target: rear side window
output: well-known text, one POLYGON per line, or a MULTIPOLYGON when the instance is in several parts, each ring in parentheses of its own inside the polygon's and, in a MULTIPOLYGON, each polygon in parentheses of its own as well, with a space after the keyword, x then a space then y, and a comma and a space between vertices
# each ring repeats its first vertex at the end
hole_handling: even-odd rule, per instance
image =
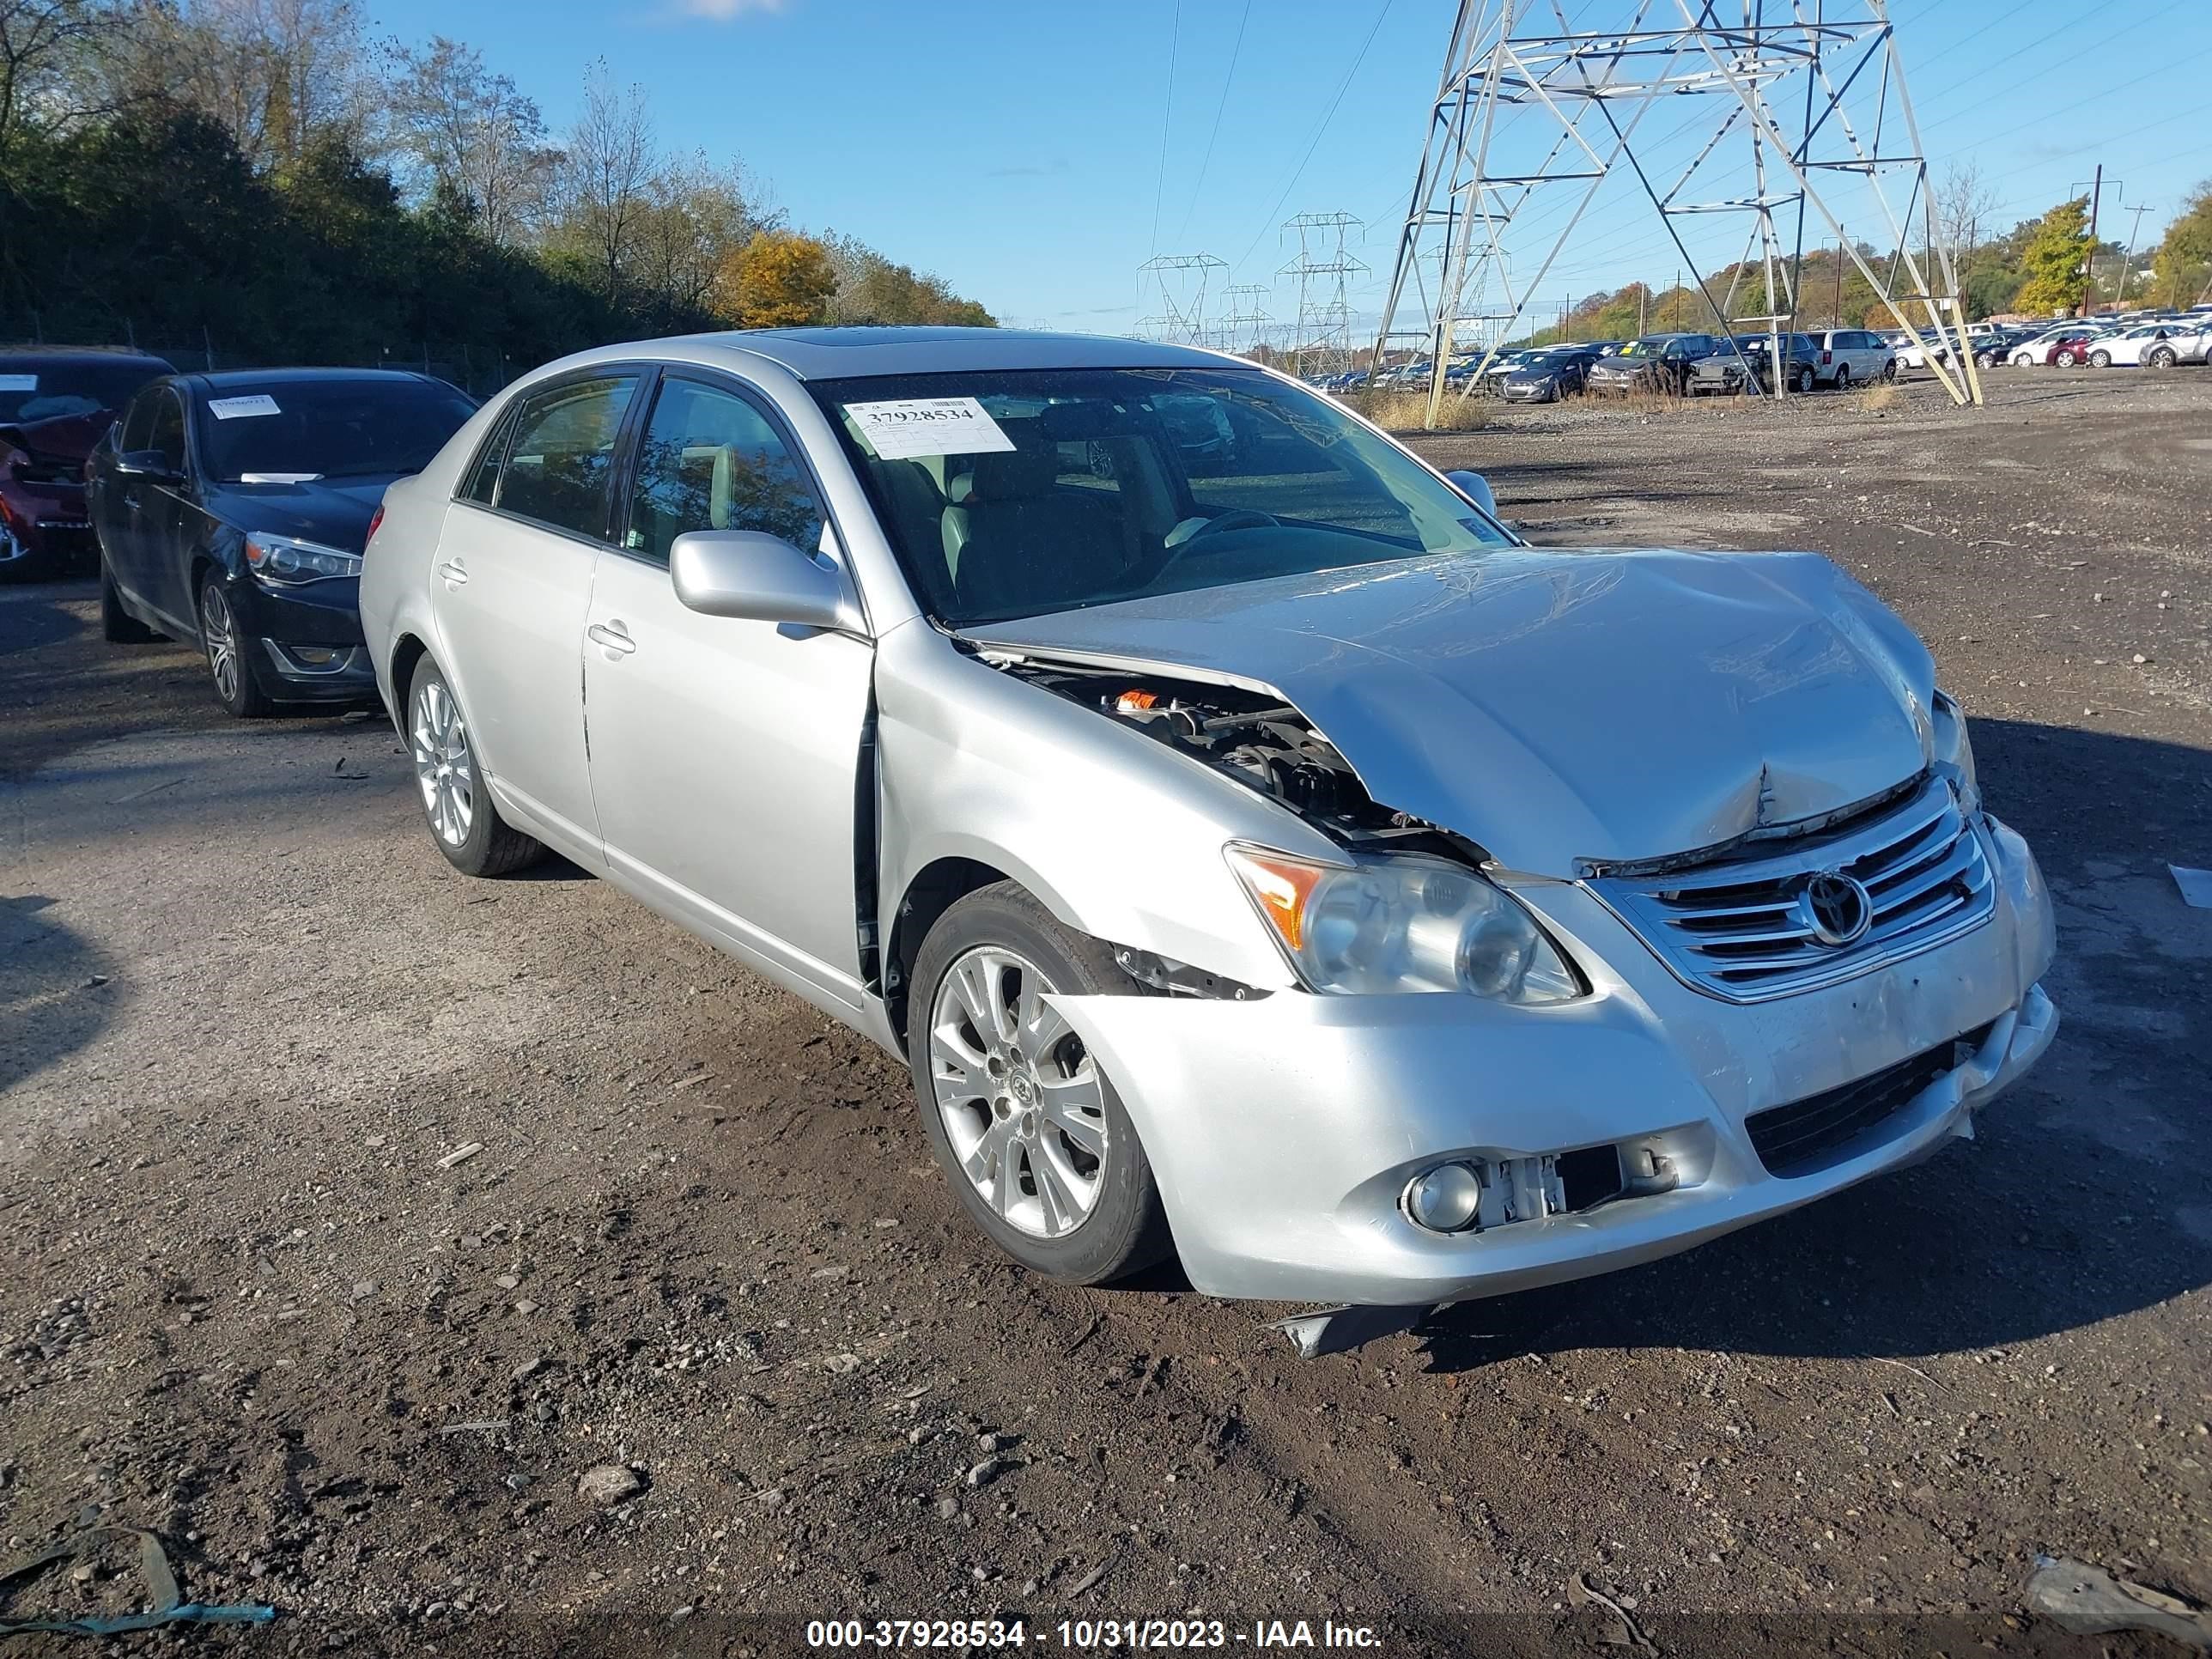
POLYGON ((674 538, 690 531, 727 530, 765 532, 809 550, 820 543, 823 516, 809 477, 776 430, 750 403, 732 392, 694 380, 665 376, 640 451, 625 549, 656 562, 667 563, 674 538))
POLYGON ((617 441, 638 380, 627 374, 562 382, 526 398, 513 419, 513 434, 496 490, 498 507, 556 529, 601 540, 607 534, 609 483, 613 471, 617 441))
POLYGON ((514 412, 511 409, 495 425, 482 447, 460 493, 463 499, 489 507, 495 504, 500 468, 514 423, 514 412))

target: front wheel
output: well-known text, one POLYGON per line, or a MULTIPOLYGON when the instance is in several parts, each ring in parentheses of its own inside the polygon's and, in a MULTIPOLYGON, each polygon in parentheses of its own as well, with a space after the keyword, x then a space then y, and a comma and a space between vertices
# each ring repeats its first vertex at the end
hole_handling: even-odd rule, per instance
POLYGON ((2068 368, 2075 366, 2078 360, 2074 351, 2062 349, 2054 354, 2052 360, 2053 366, 2068 368))
POLYGON ((1093 1285, 1126 1276, 1164 1258, 1173 1243, 1146 1154, 1112 1085, 1072 1025, 1045 1000, 1053 994, 1094 995, 1132 989, 1105 945, 1065 927, 1018 884, 1003 882, 969 894, 949 908, 923 940, 912 979, 908 1053, 928 1138, 966 1211, 1002 1250, 1028 1268, 1064 1282, 1093 1285))
POLYGON ((1885 362, 1881 378, 1886 383, 1893 383, 1897 379, 1899 372, 1899 363, 1893 359, 1885 362))
POLYGON ((2109 368, 2113 361, 2109 351, 2100 349, 2091 354, 2089 359, 2090 366, 2100 368, 2109 368))
POLYGON ((2178 355, 2172 348, 2162 346, 2154 349, 2146 355, 2145 362, 2148 367, 2162 369, 2174 367, 2178 362, 2178 355))
POLYGON ((1839 364, 1837 368, 1835 379, 1835 387, 1839 392, 1848 391, 1851 382, 1851 374, 1848 364, 1839 364))
POLYGON ((274 704, 256 682, 246 653, 251 646, 217 572, 210 570, 203 580, 198 605, 202 643, 218 699, 234 719, 249 720, 264 718, 274 711, 274 704))
POLYGON ((416 668, 408 697, 407 738, 427 821, 441 853, 453 866, 467 874, 488 878, 503 875, 537 861, 544 854, 542 844, 505 823, 485 787, 460 707, 437 665, 426 656, 416 668))
POLYGON ((1810 394, 1815 390, 1816 374, 1812 368, 1806 366, 1796 370, 1794 389, 1801 394, 1810 394))

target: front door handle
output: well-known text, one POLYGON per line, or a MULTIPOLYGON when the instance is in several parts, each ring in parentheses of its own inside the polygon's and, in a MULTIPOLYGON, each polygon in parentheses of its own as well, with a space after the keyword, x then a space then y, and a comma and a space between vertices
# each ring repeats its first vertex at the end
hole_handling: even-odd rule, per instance
POLYGON ((607 623, 591 624, 586 630, 587 637, 607 651, 611 657, 625 656, 635 651, 637 643, 628 635, 624 625, 617 618, 607 623))
POLYGON ((436 572, 450 589, 464 585, 469 580, 469 575, 465 567, 459 560, 449 560, 440 563, 436 572))

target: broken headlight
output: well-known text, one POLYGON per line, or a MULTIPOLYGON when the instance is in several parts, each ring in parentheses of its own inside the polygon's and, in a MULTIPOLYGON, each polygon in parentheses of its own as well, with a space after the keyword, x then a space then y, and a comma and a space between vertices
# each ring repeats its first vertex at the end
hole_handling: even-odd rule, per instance
POLYGON ((1460 991, 1508 1002, 1538 1005, 1581 995, 1581 983, 1554 946, 1516 900, 1473 871, 1443 860, 1411 854, 1364 860, 1346 866, 1322 864, 1259 848, 1234 845, 1226 849, 1231 866, 1308 988, 1324 993, 1358 994, 1460 991))
POLYGON ((1971 813, 1979 811, 1981 804, 1975 759, 1963 709, 1948 695, 1937 690, 1932 697, 1931 748, 1934 766, 1952 781, 1962 811, 1971 813))

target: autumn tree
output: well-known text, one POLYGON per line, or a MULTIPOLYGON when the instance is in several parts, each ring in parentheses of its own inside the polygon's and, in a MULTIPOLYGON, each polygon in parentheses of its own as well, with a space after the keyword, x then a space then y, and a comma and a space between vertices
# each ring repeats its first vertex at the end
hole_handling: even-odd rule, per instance
POLYGON ((633 253, 658 161, 651 118, 641 86, 617 89, 603 59, 586 73, 582 106, 568 135, 562 181, 563 214, 560 235, 582 254, 606 299, 618 301, 625 289, 624 267, 633 253))
POLYGON ((977 302, 958 297, 943 279, 896 263, 854 237, 830 233, 823 240, 837 280, 827 320, 836 324, 916 325, 995 326, 995 319, 977 302))
POLYGON ((2035 314, 2069 313, 2081 304, 2086 289, 2087 263, 2094 244, 2087 230, 2087 199, 2085 196, 2064 202, 2048 210, 2029 236, 2020 259, 2025 280, 2014 302, 2017 311, 2035 314))
POLYGON ((724 311, 743 327, 787 327, 821 323, 836 289, 836 274, 826 246, 816 239, 785 230, 761 230, 725 264, 720 283, 724 311))
POLYGON ((714 165, 702 151, 664 161, 648 182, 635 227, 628 264, 634 290, 641 302, 655 307, 672 320, 713 309, 726 267, 775 216, 765 204, 764 192, 738 163, 714 165))

